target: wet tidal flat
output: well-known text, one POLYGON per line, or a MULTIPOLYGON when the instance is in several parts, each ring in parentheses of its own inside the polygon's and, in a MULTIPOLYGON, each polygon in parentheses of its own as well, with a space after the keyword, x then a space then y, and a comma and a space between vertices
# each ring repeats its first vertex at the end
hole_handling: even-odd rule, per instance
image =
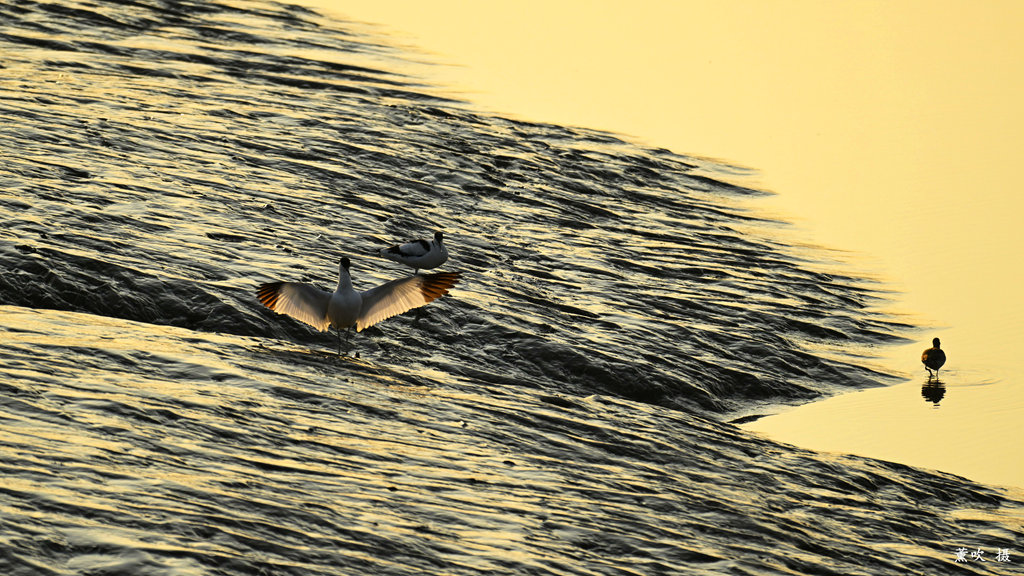
MULTIPOLYGON (((0 469, 0 568, 6 574, 707 574, 900 574, 949 570, 960 546, 1020 550, 1023 497, 946 474, 858 457, 815 453, 766 440, 723 421, 727 414, 766 402, 794 402, 892 381, 892 375, 835 354, 836 343, 890 345, 909 327, 875 310, 879 295, 873 283, 817 267, 815 255, 772 239, 772 225, 743 208, 759 192, 720 181, 711 162, 637 146, 602 132, 515 121, 469 111, 385 64, 402 54, 306 9, 272 3, 29 3, 1 4, 0 213, 0 296, 0 469), (351 257, 353 284, 362 290, 410 272, 376 255, 383 246, 443 229, 451 256, 444 269, 463 273, 458 287, 429 306, 353 335, 353 356, 336 355, 336 338, 264 309, 255 286, 275 279, 333 286, 340 256, 351 257)), ((961 563, 968 572, 1001 574, 1007 563, 961 563)))

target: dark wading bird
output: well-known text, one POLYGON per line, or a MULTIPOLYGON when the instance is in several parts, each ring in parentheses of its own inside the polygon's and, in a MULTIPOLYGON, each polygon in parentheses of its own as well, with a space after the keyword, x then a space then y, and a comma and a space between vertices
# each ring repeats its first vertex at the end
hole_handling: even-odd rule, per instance
POLYGON ((447 261, 449 254, 443 243, 443 234, 440 230, 434 233, 434 241, 420 239, 399 245, 395 245, 379 251, 380 255, 388 259, 414 268, 414 273, 418 273, 418 269, 433 269, 447 261))
POLYGON ((921 359, 929 373, 929 381, 932 377, 932 370, 935 370, 934 378, 938 380, 938 373, 940 368, 944 365, 946 358, 944 351, 940 347, 940 338, 934 338, 932 342, 933 347, 928 349, 923 352, 921 359))
POLYGON ((353 288, 349 272, 350 260, 342 256, 339 268, 339 281, 336 290, 332 293, 307 283, 289 282, 276 282, 261 284, 257 290, 257 297, 264 306, 280 314, 285 314, 309 325, 319 331, 326 331, 332 326, 337 329, 340 355, 342 342, 341 331, 346 329, 346 344, 350 328, 354 326, 357 332, 393 316, 424 305, 448 293, 448 289, 455 285, 459 278, 459 273, 440 273, 425 275, 415 275, 394 280, 360 293, 353 288))

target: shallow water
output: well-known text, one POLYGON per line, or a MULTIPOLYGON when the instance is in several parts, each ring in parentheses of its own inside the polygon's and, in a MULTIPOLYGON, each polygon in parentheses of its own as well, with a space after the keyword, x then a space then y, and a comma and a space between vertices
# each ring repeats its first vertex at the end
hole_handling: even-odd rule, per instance
POLYGON ((408 0, 302 0, 347 17, 381 23, 373 31, 429 51, 431 61, 454 64, 431 67, 425 75, 471 97, 474 108, 510 112, 521 118, 608 129, 679 151, 725 158, 757 169, 727 172, 728 181, 780 193, 755 200, 755 210, 794 223, 773 236, 788 244, 828 246, 844 268, 881 278, 890 289, 885 306, 921 328, 908 349, 880 350, 883 369, 914 383, 924 373, 917 358, 934 336, 941 336, 959 379, 949 381, 950 390, 970 387, 970 412, 956 419, 917 411, 918 390, 858 392, 857 405, 874 398, 886 408, 858 410, 808 408, 786 412, 778 424, 758 423, 765 429, 786 426, 786 441, 822 448, 821 437, 855 434, 858 454, 888 458, 918 455, 921 436, 948 436, 962 450, 932 451, 926 465, 987 481, 1024 485, 1021 454, 1006 443, 1024 420, 1023 372, 1015 352, 1023 346, 1024 300, 1018 296, 1021 274, 1015 265, 1024 246, 1016 215, 1024 209, 1024 199, 1013 193, 1019 186, 1018 150, 1024 149, 1024 82, 1016 71, 1016 55, 1023 52, 1024 4, 996 1, 965 10, 934 10, 914 2, 879 3, 788 2, 784 5, 692 2, 656 3, 609 3, 594 11, 586 3, 525 1, 478 3, 436 1, 426 5, 408 0))
POLYGON ((442 371, 348 358, 289 343, 120 320, 88 314, 4 307, 3 377, 4 563, 9 574, 151 574, 524 573, 583 574, 606 573, 897 573, 946 566, 958 545, 1010 548, 1019 543, 1020 504, 992 490, 898 465, 842 456, 824 456, 773 444, 701 415, 596 395, 547 394, 525 386, 502 387, 442 371))
POLYGON ((778 414, 745 424, 743 428, 766 434, 775 439, 812 449, 856 454, 951 472, 983 483, 1024 488, 1024 470, 1016 440, 1024 435, 1024 423, 1017 416, 1024 411, 1024 394, 1015 380, 994 378, 987 365, 983 369, 943 368, 936 379, 917 366, 908 366, 921 351, 916 344, 895 347, 889 357, 910 358, 903 363, 908 375, 906 381, 895 385, 847 393, 801 406, 783 409, 778 414))
MULTIPOLYGON (((838 345, 859 350, 899 341, 906 326, 876 312, 875 286, 819 265, 819 256, 772 240, 773 225, 743 209, 755 192, 715 179, 729 168, 627 143, 605 133, 515 121, 471 112, 408 77, 395 51, 305 9, 270 3, 21 3, 1 5, 0 216, 2 401, 0 432, 2 569, 9 574, 665 573, 896 574, 947 570, 958 546, 1019 550, 1024 496, 940 474, 860 458, 817 454, 770 442, 719 421, 723 414, 770 402, 787 403, 891 380, 890 374, 834 353, 838 345), (357 289, 409 272, 373 256, 376 248, 444 228, 452 256, 445 269, 463 271, 463 280, 446 299, 353 336, 360 359, 334 355, 335 338, 263 309, 253 296, 257 283, 275 279, 333 283, 339 256, 350 255, 357 289)), ((965 570, 1001 574, 999 565, 975 563, 965 570)))

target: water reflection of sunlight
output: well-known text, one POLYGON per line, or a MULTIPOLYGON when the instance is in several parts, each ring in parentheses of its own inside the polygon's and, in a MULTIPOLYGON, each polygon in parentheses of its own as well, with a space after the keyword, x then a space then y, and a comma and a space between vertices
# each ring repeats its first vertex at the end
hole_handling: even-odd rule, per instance
POLYGON ((912 379, 897 385, 849 393, 795 408, 743 425, 747 429, 764 434, 775 439, 823 451, 851 453, 952 472, 979 481, 1002 485, 1024 487, 1024 472, 1017 459, 998 457, 1013 440, 1024 434, 1024 425, 1018 416, 1024 408, 1020 387, 1007 382, 976 378, 984 373, 973 370, 946 370, 938 382, 915 368, 912 379))
MULTIPOLYGON (((1024 116, 1016 103, 1024 98, 1024 81, 1015 73, 1024 4, 993 1, 982 8, 936 10, 934 5, 916 2, 857 4, 798 2, 782 4, 658 3, 634 5, 564 3, 530 6, 502 4, 431 3, 430 8, 406 1, 344 2, 307 0, 342 16, 382 23, 445 61, 459 64, 459 76, 446 79, 474 91, 473 103, 513 115, 618 131, 676 151, 725 158, 760 170, 760 184, 781 193, 767 203, 798 223, 799 234, 814 243, 860 254, 859 270, 878 273, 904 290, 902 307, 926 315, 928 322, 957 326, 969 339, 997 349, 1021 340, 1006 329, 1024 320, 1024 305, 1012 293, 1014 271, 1001 264, 1015 259, 1022 243, 1014 218, 1024 200, 1005 193, 1019 181, 1015 153, 1024 146, 1024 116), (941 247, 943 259, 928 258, 941 247), (1005 342, 993 336, 1008 331, 1005 342)), ((759 177, 739 171, 748 184, 759 177)))
POLYGON ((1024 378, 1012 352, 1023 344, 1018 328, 1024 318, 1014 263, 1024 245, 1016 219, 1024 206, 1024 197, 1006 192, 1019 186, 1017 154, 1024 146, 1024 78, 1017 73, 1016 57, 1024 50, 1024 3, 996 1, 979 6, 958 2, 840 3, 601 3, 489 3, 470 6, 457 2, 420 4, 402 0, 363 2, 306 0, 341 16, 379 23, 452 66, 440 77, 482 107, 518 117, 616 131, 683 153, 722 158, 760 170, 735 175, 751 185, 780 193, 757 201, 759 208, 793 221, 796 227, 776 230, 785 244, 829 246, 852 274, 877 278, 901 293, 891 307, 916 325, 946 327, 936 331, 950 347, 949 372, 942 370, 943 396, 940 423, 907 418, 922 403, 918 344, 854 352, 853 362, 878 353, 886 371, 910 375, 912 392, 883 402, 884 392, 870 408, 828 411, 824 419, 806 425, 800 445, 816 428, 861 421, 862 412, 891 418, 872 427, 892 431, 890 445, 914 428, 950 427, 956 414, 957 443, 985 444, 996 431, 1011 431, 1024 417, 1024 391, 1010 384, 1024 378))

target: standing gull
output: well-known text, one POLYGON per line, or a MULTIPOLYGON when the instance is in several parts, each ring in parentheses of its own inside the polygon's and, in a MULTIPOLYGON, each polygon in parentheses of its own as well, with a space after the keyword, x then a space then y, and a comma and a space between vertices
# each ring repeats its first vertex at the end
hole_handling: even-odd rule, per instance
POLYGON ((339 354, 341 349, 341 330, 347 330, 354 326, 357 332, 393 316, 424 305, 446 294, 459 278, 459 273, 440 273, 425 275, 415 275, 394 280, 362 292, 353 289, 349 271, 350 261, 346 256, 340 260, 338 285, 334 293, 323 290, 307 283, 289 282, 262 283, 257 290, 257 297, 264 306, 278 313, 288 315, 322 332, 333 326, 338 330, 339 354))
POLYGON ((923 352, 921 359, 929 373, 929 379, 931 379, 931 370, 935 370, 935 378, 938 379, 938 370, 944 365, 946 358, 944 351, 940 347, 940 339, 936 337, 932 340, 933 347, 928 349, 923 352))
POLYGON ((391 260, 414 268, 416 273, 420 269, 433 269, 444 263, 448 258, 448 252, 442 241, 444 236, 440 230, 434 233, 434 241, 419 239, 403 244, 379 250, 380 255, 391 260))

